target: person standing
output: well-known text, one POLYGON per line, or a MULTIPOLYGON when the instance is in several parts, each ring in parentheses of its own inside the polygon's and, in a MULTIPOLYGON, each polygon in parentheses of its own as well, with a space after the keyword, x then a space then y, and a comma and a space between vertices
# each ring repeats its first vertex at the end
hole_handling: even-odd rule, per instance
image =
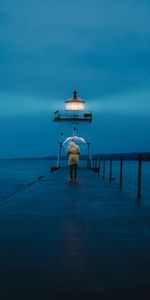
POLYGON ((77 176, 78 165, 79 161, 80 150, 79 146, 74 142, 72 140, 69 144, 67 151, 67 155, 70 168, 70 179, 71 181, 76 180, 77 176))

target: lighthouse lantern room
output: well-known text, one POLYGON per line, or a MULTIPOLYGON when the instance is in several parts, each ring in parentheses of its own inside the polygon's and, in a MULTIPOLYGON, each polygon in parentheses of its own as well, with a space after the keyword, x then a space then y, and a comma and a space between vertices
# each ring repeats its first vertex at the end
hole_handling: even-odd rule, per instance
POLYGON ((77 97, 77 93, 78 92, 74 91, 73 96, 71 99, 66 100, 66 110, 75 111, 83 111, 84 109, 84 105, 85 101, 77 97))

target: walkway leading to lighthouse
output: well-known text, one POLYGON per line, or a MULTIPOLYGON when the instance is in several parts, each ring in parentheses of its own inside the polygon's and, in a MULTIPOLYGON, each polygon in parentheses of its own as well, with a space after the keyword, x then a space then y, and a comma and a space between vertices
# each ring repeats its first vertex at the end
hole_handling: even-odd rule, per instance
POLYGON ((137 204, 135 199, 124 192, 120 193, 114 182, 110 185, 108 181, 104 181, 94 172, 84 169, 79 169, 79 179, 77 183, 69 184, 68 169, 63 169, 41 179, 27 188, 8 198, 0 204, 0 296, 1 300, 6 299, 99 299, 150 299, 150 205, 142 203, 137 204))

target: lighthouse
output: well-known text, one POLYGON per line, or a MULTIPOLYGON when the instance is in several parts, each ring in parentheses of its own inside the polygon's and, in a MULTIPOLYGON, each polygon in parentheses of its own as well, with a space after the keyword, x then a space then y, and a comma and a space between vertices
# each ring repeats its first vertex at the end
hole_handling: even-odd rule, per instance
POLYGON ((60 163, 61 151, 63 146, 68 139, 70 140, 74 140, 74 141, 78 140, 82 142, 86 145, 88 156, 88 157, 91 161, 91 139, 90 130, 92 119, 92 112, 90 111, 86 111, 85 108, 85 101, 77 96, 77 91, 73 91, 73 96, 65 101, 65 110, 59 110, 55 111, 53 121, 58 123, 58 147, 57 164, 57 168, 59 167, 60 163))

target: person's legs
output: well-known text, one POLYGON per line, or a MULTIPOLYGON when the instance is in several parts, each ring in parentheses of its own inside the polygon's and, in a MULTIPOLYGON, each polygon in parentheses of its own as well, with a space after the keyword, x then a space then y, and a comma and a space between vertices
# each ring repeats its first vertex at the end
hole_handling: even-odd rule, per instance
POLYGON ((78 178, 77 177, 77 171, 78 165, 76 164, 74 164, 74 179, 78 178))
POLYGON ((73 165, 71 163, 70 168, 70 179, 73 180, 73 165))
POLYGON ((78 165, 76 164, 71 164, 70 167, 70 179, 72 180, 77 178, 77 173, 78 165))

